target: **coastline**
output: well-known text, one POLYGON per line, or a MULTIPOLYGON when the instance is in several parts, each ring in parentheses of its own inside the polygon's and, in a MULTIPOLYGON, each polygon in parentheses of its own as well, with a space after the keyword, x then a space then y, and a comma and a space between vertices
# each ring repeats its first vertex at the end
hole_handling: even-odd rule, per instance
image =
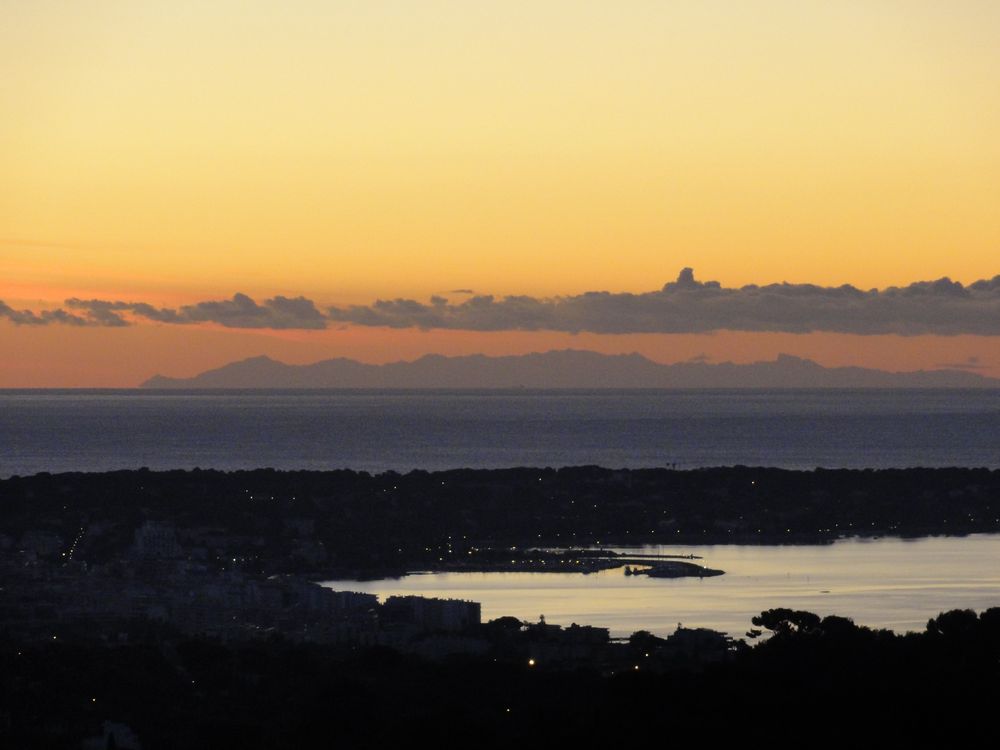
POLYGON ((1000 469, 791 470, 745 467, 681 470, 665 469, 619 470, 587 466, 558 469, 525 468, 372 474, 344 470, 324 472, 259 470, 226 472, 210 470, 44 474, 0 480, 0 517, 8 550, 30 532, 49 539, 40 554, 64 554, 83 529, 73 558, 96 563, 125 550, 143 522, 162 527, 198 560, 260 573, 291 573, 314 578, 377 578, 402 575, 411 570, 467 570, 538 569, 558 563, 580 571, 594 564, 595 550, 646 545, 827 545, 844 538, 896 537, 904 539, 1000 532, 1000 469), (546 550, 580 550, 575 568, 546 550))

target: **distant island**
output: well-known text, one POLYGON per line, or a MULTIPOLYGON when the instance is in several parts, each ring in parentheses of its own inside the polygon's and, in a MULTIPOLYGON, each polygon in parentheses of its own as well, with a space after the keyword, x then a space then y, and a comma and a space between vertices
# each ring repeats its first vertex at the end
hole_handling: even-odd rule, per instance
POLYGON ((413 389, 441 388, 536 389, 561 388, 678 388, 1000 388, 1000 380, 961 370, 951 369, 892 372, 860 367, 825 367, 811 360, 780 353, 775 360, 741 364, 729 362, 714 364, 696 360, 670 364, 659 364, 639 354, 607 355, 595 352, 569 349, 522 355, 492 357, 484 355, 457 356, 427 355, 415 360, 376 365, 343 358, 330 359, 307 365, 291 365, 263 356, 246 359, 187 378, 175 378, 157 375, 140 384, 145 389, 234 389, 257 388, 298 389, 327 388, 390 388, 413 389))

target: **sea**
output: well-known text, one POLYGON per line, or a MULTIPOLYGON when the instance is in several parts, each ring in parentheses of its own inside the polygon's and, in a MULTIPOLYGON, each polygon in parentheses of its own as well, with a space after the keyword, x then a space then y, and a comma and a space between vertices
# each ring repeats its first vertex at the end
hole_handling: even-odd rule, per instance
MULTIPOLYGON (((0 391, 0 478, 38 473, 147 468, 154 469, 356 469, 370 472, 525 466, 696 467, 743 465, 791 468, 1000 467, 1000 390, 876 390, 270 391, 5 390, 0 391)), ((413 575, 398 579, 326 582, 337 589, 469 599, 482 603, 484 620, 507 614, 533 621, 544 615, 549 623, 600 625, 619 637, 643 629, 666 636, 681 622, 685 627, 710 627, 740 637, 754 614, 771 607, 790 607, 851 617, 861 624, 901 631, 922 629, 928 618, 948 609, 1000 607, 1000 534, 959 538, 846 540, 823 546, 773 546, 657 547, 640 550, 661 554, 694 554, 727 574, 714 578, 658 579, 624 575, 621 569, 592 574, 464 573, 413 575)))
POLYGON ((534 466, 597 465, 614 468, 670 467, 683 468, 740 465, 792 468, 1000 467, 1000 390, 472 390, 412 391, 342 390, 306 391, 155 391, 137 390, 0 390, 0 477, 48 472, 195 468, 317 470, 347 468, 369 472, 534 466))

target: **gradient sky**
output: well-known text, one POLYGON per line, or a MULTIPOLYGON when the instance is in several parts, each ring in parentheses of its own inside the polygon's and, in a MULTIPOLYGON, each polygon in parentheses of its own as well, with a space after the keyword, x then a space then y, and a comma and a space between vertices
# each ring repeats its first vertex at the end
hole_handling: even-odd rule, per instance
MULTIPOLYGON (((643 292, 659 288, 686 265, 726 286, 788 282, 881 288, 947 276, 966 284, 1000 274, 1000 4, 992 0, 758 0, 589 2, 585 0, 417 1, 219 0, 212 2, 4 0, 0 16, 0 300, 17 309, 57 308, 69 297, 140 300, 159 305, 182 305, 244 292, 256 297, 304 295, 322 304, 367 304, 376 298, 426 298, 458 289, 546 297, 595 290, 643 292)), ((1000 377, 1000 336, 853 336, 833 333, 591 334, 393 330, 352 326, 321 331, 234 331, 207 324, 178 328, 142 321, 124 329, 18 326, 0 320, 0 386, 132 385, 156 372, 184 376, 238 357, 266 353, 296 363, 340 355, 381 362, 432 351, 508 353, 569 346, 607 351, 641 351, 663 362, 697 356, 748 361, 787 351, 824 362, 908 369, 963 362, 1000 377)))

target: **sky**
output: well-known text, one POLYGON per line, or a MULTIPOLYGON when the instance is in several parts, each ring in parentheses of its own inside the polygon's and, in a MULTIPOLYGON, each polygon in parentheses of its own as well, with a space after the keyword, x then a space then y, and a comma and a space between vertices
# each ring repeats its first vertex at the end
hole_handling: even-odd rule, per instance
POLYGON ((340 355, 378 363, 434 352, 508 354, 568 347, 645 354, 656 360, 755 361, 786 351, 830 366, 852 364, 898 370, 952 366, 1000 377, 1000 182, 1000 7, 994 0, 700 0, 601 2, 582 0, 379 1, 2 0, 0 18, 0 387, 131 387, 157 372, 180 377, 259 353, 297 364, 340 355))

